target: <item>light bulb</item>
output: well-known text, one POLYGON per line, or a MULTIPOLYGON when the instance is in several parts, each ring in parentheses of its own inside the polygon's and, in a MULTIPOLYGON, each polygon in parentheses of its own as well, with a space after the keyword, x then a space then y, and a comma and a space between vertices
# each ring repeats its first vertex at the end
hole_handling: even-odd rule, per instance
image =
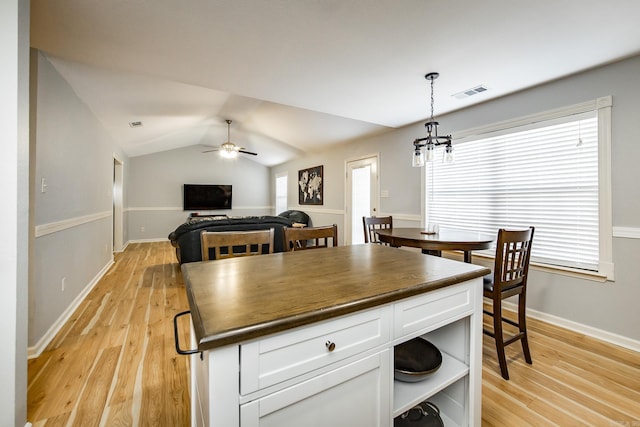
POLYGON ((421 167, 425 165, 425 161, 424 154, 421 149, 416 147, 413 154, 412 159, 412 166, 415 167, 421 167))
POLYGON ((443 162, 448 163, 454 162, 453 161, 454 159, 453 150, 452 146, 448 145, 447 144, 444 151, 443 162))
POLYGON ((222 149, 221 151, 220 149, 220 154, 223 158, 232 159, 237 157, 237 152, 232 150, 233 151, 229 151, 222 149))
POLYGON ((433 144, 427 144, 426 147, 426 161, 431 162, 434 160, 435 156, 435 148, 433 144))

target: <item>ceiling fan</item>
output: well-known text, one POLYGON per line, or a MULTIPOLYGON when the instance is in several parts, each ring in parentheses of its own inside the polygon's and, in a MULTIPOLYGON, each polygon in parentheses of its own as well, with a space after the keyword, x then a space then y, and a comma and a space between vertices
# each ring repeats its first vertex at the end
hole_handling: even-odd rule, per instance
POLYGON ((230 137, 230 124, 233 122, 230 120, 226 120, 228 128, 228 137, 226 142, 225 142, 219 147, 210 150, 202 151, 205 153, 216 151, 220 151, 221 156, 227 158, 235 158, 238 153, 242 153, 250 155, 257 155, 257 153, 248 151, 243 147, 241 147, 231 142, 230 137))

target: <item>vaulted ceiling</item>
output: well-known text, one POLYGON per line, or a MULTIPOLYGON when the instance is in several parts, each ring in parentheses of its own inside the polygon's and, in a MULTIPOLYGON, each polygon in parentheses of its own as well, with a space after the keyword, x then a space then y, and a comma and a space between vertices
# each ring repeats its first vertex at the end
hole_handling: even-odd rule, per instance
POLYGON ((82 0, 31 0, 31 45, 42 51, 128 155, 135 156, 196 144, 218 146, 227 139, 226 119, 232 119, 231 141, 259 154, 251 159, 272 166, 308 152, 322 151, 336 144, 425 120, 429 114, 429 90, 424 75, 435 70, 441 74, 435 82, 436 116, 640 53, 640 2, 636 0, 539 0, 533 3, 508 0, 163 0, 90 1, 82 0), (469 97, 453 96, 479 86, 488 89, 469 97), (133 121, 142 121, 143 127, 130 127, 133 121))

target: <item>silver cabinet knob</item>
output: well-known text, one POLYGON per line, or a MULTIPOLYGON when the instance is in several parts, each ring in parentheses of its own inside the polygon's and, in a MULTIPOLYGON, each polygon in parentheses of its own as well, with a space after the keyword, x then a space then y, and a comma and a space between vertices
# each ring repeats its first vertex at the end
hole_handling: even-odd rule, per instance
POLYGON ((336 346, 334 342, 328 341, 325 344, 330 353, 331 352, 335 349, 336 346))

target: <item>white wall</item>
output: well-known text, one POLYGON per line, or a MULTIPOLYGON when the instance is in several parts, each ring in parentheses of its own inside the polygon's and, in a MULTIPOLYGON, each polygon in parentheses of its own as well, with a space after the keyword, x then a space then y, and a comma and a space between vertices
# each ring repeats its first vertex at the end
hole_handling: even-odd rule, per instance
POLYGON ((4 383, 0 390, 0 426, 24 426, 26 422, 27 366, 26 360, 27 348, 28 253, 29 201, 29 30, 29 1, 7 0, 0 3, 0 101, 0 132, 3 141, 0 159, 0 193, 3 203, 0 215, 5 230, 0 249, 0 281, 2 285, 0 334, 3 338, 3 349, 0 353, 0 377, 4 383))
POLYGON ((131 158, 127 186, 128 214, 128 235, 131 241, 166 239, 170 232, 185 221, 189 213, 183 210, 183 184, 231 184, 233 189, 232 210, 218 211, 214 212, 202 211, 202 213, 215 213, 239 216, 259 216, 272 214, 272 199, 269 180, 269 169, 242 155, 235 159, 223 159, 216 153, 202 153, 204 149, 201 145, 183 148, 131 158))
POLYGON ((37 111, 33 131, 35 137, 35 168, 33 174, 33 210, 35 233, 33 255, 30 260, 31 268, 29 316, 29 347, 37 354, 56 332, 85 294, 112 262, 112 206, 113 160, 114 153, 126 163, 127 159, 88 108, 78 97, 45 56, 38 52, 32 66, 38 77, 31 89, 36 100, 37 111), (46 191, 42 192, 42 179, 46 180, 46 191))
MULTIPOLYGON (((528 307, 541 316, 551 316, 552 320, 589 332, 609 340, 640 349, 640 311, 637 307, 640 300, 640 283, 637 278, 640 261, 640 169, 636 166, 640 155, 640 129, 637 122, 640 117, 640 56, 596 69, 446 115, 438 117, 443 135, 530 114, 570 105, 608 95, 613 95, 612 124, 612 190, 614 231, 622 227, 631 231, 632 238, 621 237, 620 233, 614 234, 613 249, 616 282, 603 283, 533 270, 529 284, 528 307)), ((289 175, 289 204, 297 203, 296 182, 298 169, 323 164, 325 172, 325 205, 310 211, 314 223, 325 222, 330 218, 339 224, 343 223, 345 182, 344 161, 359 155, 380 152, 380 189, 389 192, 389 198, 381 198, 381 215, 390 214, 410 219, 421 214, 420 170, 410 167, 412 140, 425 135, 424 125, 420 122, 379 136, 354 142, 334 149, 327 153, 317 154, 272 168, 272 182, 276 173, 287 171, 289 175)))

